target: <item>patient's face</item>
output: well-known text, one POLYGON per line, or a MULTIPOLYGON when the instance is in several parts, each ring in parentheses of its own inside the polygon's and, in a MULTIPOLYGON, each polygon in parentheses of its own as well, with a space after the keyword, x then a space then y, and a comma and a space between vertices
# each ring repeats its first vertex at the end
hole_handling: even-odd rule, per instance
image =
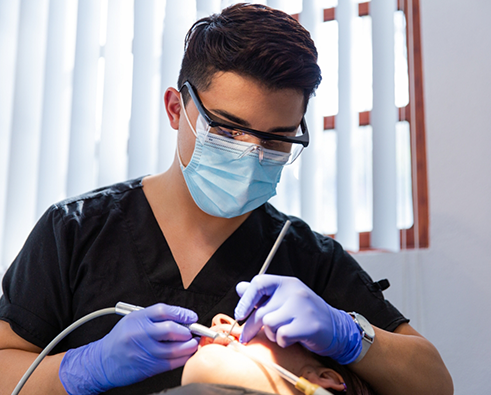
MULTIPOLYGON (((182 385, 196 382, 215 383, 243 386, 269 392, 284 394, 299 393, 294 387, 270 370, 243 354, 225 346, 223 341, 218 340, 214 342, 208 338, 202 338, 197 353, 189 359, 184 368, 182 379, 182 385)), ((302 376, 311 381, 310 373, 324 369, 320 363, 312 357, 310 353, 298 344, 285 348, 281 348, 276 343, 270 342, 262 329, 256 337, 247 344, 247 352, 262 360, 273 361, 298 376, 302 376)), ((219 313, 213 320, 212 329, 226 334, 234 320, 230 317, 219 313)), ((236 326, 231 334, 238 339, 242 329, 236 326)), ((337 384, 342 381, 342 377, 338 377, 337 384)))

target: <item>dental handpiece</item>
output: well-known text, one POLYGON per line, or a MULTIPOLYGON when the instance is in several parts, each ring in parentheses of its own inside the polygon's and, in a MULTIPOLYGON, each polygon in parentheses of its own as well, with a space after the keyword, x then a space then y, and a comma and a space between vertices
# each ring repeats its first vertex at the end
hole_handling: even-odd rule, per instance
MULTIPOLYGON (((193 335, 208 337, 214 339, 222 335, 220 333, 216 332, 205 326, 198 323, 188 324, 182 324, 178 324, 188 328, 193 335)), ((120 315, 126 315, 134 311, 143 309, 143 307, 138 306, 123 302, 118 302, 116 305, 116 313, 120 315)))

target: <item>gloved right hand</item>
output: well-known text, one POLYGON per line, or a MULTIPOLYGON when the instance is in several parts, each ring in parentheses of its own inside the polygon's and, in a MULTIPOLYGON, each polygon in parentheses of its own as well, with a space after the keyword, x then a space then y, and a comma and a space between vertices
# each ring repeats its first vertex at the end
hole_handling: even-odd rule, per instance
POLYGON ((275 342, 282 347, 287 347, 293 343, 298 342, 311 351, 320 355, 328 356, 342 364, 348 364, 356 360, 362 349, 362 341, 360 331, 349 314, 331 306, 302 282, 298 278, 265 274, 255 276, 250 283, 242 282, 237 285, 236 289, 241 298, 235 310, 235 318, 240 321, 246 317, 260 301, 264 297, 268 297, 264 303, 260 304, 244 325, 239 342, 249 342, 258 332, 262 327, 269 340, 275 342))
POLYGON ((163 304, 158 304, 133 312, 122 318, 106 336, 99 340, 81 347, 69 350, 65 355, 60 365, 59 374, 60 379, 65 389, 70 395, 79 394, 95 394, 106 391, 111 388, 132 384, 157 374, 183 366, 189 357, 197 350, 198 342, 192 335, 187 327, 178 324, 190 324, 196 322, 198 317, 193 311, 175 306, 163 304))

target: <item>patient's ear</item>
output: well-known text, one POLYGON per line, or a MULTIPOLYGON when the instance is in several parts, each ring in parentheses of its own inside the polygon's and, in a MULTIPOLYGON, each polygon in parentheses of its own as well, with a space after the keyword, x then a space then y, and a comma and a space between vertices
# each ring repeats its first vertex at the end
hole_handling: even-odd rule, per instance
POLYGON ((312 383, 321 386, 322 388, 331 389, 338 391, 342 391, 345 389, 343 377, 337 372, 332 369, 326 367, 318 366, 313 366, 309 365, 305 366, 301 373, 302 377, 303 377, 312 383))

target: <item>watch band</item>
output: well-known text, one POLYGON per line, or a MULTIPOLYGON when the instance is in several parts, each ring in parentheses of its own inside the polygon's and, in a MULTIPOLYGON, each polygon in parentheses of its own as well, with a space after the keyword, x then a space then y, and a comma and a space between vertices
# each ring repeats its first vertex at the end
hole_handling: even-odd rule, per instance
POLYGON ((373 343, 375 337, 375 333, 373 328, 369 322, 366 318, 359 314, 354 312, 350 312, 349 314, 352 318, 359 329, 362 337, 362 349, 359 355, 353 363, 357 363, 363 359, 366 354, 373 343))

